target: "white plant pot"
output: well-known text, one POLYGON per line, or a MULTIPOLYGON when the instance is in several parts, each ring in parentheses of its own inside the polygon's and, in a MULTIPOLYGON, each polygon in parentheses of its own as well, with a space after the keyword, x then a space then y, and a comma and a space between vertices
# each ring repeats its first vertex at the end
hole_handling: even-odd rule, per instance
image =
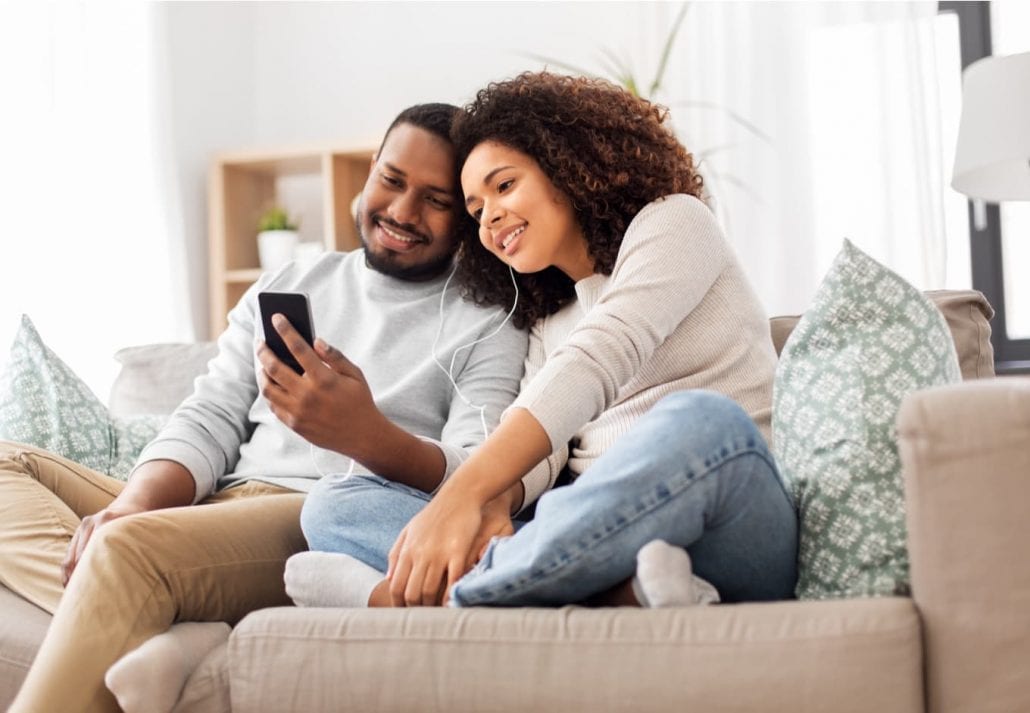
POLYGON ((260 232, 257 237, 259 261, 262 271, 270 271, 278 269, 293 259, 295 249, 299 242, 299 236, 297 232, 292 230, 273 230, 260 232))

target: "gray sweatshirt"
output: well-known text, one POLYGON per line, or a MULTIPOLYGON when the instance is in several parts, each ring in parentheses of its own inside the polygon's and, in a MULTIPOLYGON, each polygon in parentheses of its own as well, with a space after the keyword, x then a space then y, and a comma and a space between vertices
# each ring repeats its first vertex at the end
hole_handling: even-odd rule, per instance
POLYGON ((279 421, 258 392, 256 347, 264 339, 256 294, 263 290, 307 292, 313 315, 315 334, 337 348, 363 371, 378 408, 399 427, 439 446, 446 459, 445 480, 484 438, 479 406, 483 406, 486 425, 491 431, 517 394, 527 348, 528 334, 507 324, 494 336, 472 346, 465 347, 497 330, 505 315, 501 309, 482 309, 461 299, 453 282, 442 295, 446 275, 427 282, 410 282, 382 275, 366 266, 363 251, 327 254, 307 269, 293 262, 274 274, 265 274, 247 291, 228 317, 228 327, 218 340, 218 355, 208 364, 208 373, 196 379, 194 393, 180 405, 158 436, 142 452, 136 467, 149 460, 168 459, 186 466, 196 482, 196 502, 214 492, 252 479, 306 492, 322 473, 348 471, 350 458, 315 447, 279 421), (454 356, 452 376, 469 404, 456 393, 446 373, 454 356))

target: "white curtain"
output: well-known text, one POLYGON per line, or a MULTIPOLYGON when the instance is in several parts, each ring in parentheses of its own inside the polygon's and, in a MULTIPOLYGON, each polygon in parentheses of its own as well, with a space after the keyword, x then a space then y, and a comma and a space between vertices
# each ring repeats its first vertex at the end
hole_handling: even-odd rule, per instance
POLYGON ((182 233, 167 120, 167 72, 156 4, 134 2, 0 4, 0 26, 5 30, 0 49, 0 83, 6 95, 0 118, 0 192, 5 208, 0 243, 0 362, 4 359, 20 313, 28 313, 46 341, 104 400, 117 367, 111 356, 120 347, 147 342, 181 340, 190 338, 182 233))
MULTIPOLYGON (((936 3, 823 2, 692 3, 673 52, 659 101, 670 105, 679 137, 704 160, 703 167, 718 213, 768 310, 774 314, 803 312, 845 237, 922 288, 965 287, 970 283, 964 199, 947 187, 958 117, 959 86, 958 43, 936 17, 936 3)), ((653 57, 678 5, 655 5, 653 57)))

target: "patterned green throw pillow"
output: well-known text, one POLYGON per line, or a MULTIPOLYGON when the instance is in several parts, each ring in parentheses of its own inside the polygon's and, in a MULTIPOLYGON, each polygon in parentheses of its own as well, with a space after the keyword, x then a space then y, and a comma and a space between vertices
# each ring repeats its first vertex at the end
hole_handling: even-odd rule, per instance
POLYGON ((34 445, 98 471, 122 479, 126 478, 143 446, 156 435, 166 418, 162 416, 146 416, 112 420, 106 407, 60 358, 44 344, 30 319, 24 315, 11 350, 6 368, 0 376, 0 439, 34 445))
POLYGON ((907 594, 909 581, 903 490, 895 424, 902 398, 911 391, 961 380, 953 341, 943 316, 932 303, 907 282, 846 241, 808 310, 786 343, 776 372, 772 428, 779 466, 799 505, 800 527, 798 598, 816 599, 907 594))

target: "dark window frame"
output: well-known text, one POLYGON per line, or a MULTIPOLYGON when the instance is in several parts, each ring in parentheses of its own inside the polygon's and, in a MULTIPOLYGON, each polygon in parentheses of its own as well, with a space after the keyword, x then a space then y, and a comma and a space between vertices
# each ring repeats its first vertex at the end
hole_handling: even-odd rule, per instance
MULTIPOLYGON (((968 204, 973 288, 982 291, 997 313, 992 321, 991 340, 994 351, 996 374, 1030 373, 1030 339, 1012 339, 1007 335, 1000 209, 997 203, 986 203, 986 224, 978 230, 974 218, 974 205, 971 199, 968 204)), ((992 56, 989 1, 964 2, 942 1, 938 3, 938 13, 952 12, 958 16, 962 70, 980 58, 992 56)))

